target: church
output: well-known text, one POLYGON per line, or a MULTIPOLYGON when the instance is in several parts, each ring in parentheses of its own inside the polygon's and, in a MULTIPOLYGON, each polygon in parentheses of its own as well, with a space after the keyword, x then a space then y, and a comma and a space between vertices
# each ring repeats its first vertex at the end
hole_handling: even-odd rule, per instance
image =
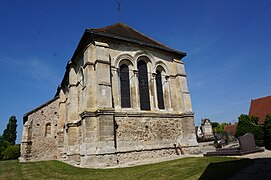
POLYGON ((168 47, 157 41, 152 39, 122 23, 118 23, 113 25, 101 28, 86 29, 70 61, 67 63, 63 79, 58 87, 55 95, 52 99, 29 112, 24 115, 20 162, 47 160, 59 160, 77 166, 95 168, 113 166, 133 162, 139 162, 145 160, 157 159, 184 154, 191 154, 200 153, 196 137, 194 123, 194 114, 192 110, 190 94, 188 89, 186 75, 182 59, 186 56, 186 53, 168 47))

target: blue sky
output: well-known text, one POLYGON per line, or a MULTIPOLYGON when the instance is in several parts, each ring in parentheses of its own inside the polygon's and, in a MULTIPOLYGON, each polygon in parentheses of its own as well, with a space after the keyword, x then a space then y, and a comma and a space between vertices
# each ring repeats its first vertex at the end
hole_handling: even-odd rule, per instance
POLYGON ((241 113, 248 113, 250 100, 271 94, 271 83, 270 79, 271 73, 271 1, 233 0, 196 0, 190 1, 176 0, 162 1, 120 0, 120 14, 117 13, 117 0, 89 0, 85 1, 81 0, 74 1, 68 0, 63 1, 49 0, 44 1, 24 0, 0 0, 0 76, 1 80, 0 97, 0 134, 2 133, 10 116, 15 115, 18 121, 18 143, 21 139, 23 114, 52 98, 63 76, 66 64, 71 57, 85 29, 93 27, 97 28, 113 24, 117 22, 122 22, 147 35, 173 48, 186 52, 188 56, 183 59, 185 63, 189 89, 191 93, 193 110, 195 114, 195 125, 199 124, 201 118, 209 118, 213 121, 224 122, 234 122, 241 113))

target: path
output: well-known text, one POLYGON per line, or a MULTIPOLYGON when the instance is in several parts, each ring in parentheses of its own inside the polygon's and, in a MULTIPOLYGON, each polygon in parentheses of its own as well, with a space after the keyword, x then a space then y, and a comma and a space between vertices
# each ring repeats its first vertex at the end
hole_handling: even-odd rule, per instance
POLYGON ((237 156, 235 157, 249 158, 254 160, 253 164, 238 172, 229 178, 231 180, 242 180, 246 179, 253 180, 271 180, 271 152, 270 150, 266 150, 263 152, 258 153, 243 155, 245 156, 237 156))

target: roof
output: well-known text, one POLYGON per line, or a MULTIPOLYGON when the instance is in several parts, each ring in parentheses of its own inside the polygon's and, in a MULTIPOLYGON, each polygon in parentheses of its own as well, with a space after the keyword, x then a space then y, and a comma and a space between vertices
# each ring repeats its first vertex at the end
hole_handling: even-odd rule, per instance
POLYGON ((265 118, 267 114, 271 114, 271 96, 267 96, 260 98, 251 100, 250 108, 249 113, 249 115, 251 115, 259 117, 259 124, 264 124, 265 118))
POLYGON ((224 127, 224 131, 228 132, 232 135, 235 135, 236 134, 236 130, 237 124, 234 124, 230 125, 225 125, 224 127))
POLYGON ((201 125, 205 125, 206 123, 207 122, 211 124, 211 123, 210 119, 204 118, 206 119, 202 119, 201 121, 201 125))
POLYGON ((85 31, 95 35, 103 36, 116 39, 127 41, 129 42, 151 47, 171 52, 177 54, 182 57, 186 56, 186 53, 170 48, 167 46, 145 35, 126 25, 122 23, 116 23, 116 24, 109 26, 108 26, 101 28, 90 28, 85 31))

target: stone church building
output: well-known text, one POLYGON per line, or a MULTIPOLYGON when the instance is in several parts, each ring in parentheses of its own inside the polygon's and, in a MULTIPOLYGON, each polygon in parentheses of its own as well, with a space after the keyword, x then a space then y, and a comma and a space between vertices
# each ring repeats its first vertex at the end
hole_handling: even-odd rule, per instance
POLYGON ((86 29, 71 59, 67 64, 65 74, 54 98, 33 110, 25 114, 23 121, 24 125, 21 148, 20 162, 56 159, 83 167, 106 167, 131 162, 173 156, 180 150, 185 154, 198 153, 198 145, 196 139, 194 123, 194 115, 192 111, 190 95, 187 85, 186 75, 182 59, 186 54, 168 47, 142 34, 121 22, 107 27, 95 29, 86 29))

